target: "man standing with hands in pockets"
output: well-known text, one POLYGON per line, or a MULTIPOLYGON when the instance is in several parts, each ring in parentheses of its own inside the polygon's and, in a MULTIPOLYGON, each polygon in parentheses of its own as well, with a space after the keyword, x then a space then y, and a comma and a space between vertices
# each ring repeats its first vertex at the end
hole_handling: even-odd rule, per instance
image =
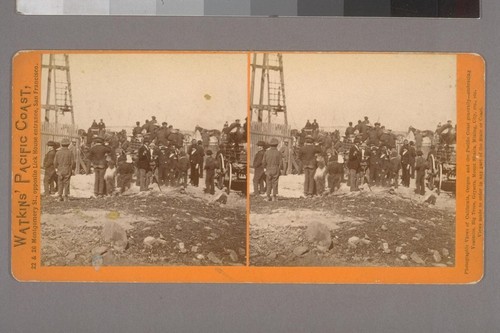
POLYGON ((279 143, 277 139, 272 138, 269 145, 270 147, 264 154, 262 162, 262 166, 264 167, 266 176, 267 184, 267 201, 276 201, 278 192, 278 184, 282 162, 282 158, 281 153, 276 149, 279 143), (273 195, 271 199, 271 190, 273 195))

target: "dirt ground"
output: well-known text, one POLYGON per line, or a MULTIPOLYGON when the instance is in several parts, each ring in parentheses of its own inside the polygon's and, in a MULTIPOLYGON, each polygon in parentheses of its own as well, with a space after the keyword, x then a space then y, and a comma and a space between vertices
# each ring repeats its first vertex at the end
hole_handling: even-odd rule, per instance
POLYGON ((202 193, 203 185, 198 188, 190 187, 183 193, 177 188, 162 187, 161 192, 156 185, 151 191, 139 192, 134 188, 124 195, 94 199, 90 194, 94 175, 72 177, 70 202, 59 202, 56 196, 42 198, 41 240, 42 248, 42 265, 62 266, 115 265, 243 265, 246 261, 246 228, 245 197, 234 191, 227 197, 227 204, 222 204, 215 201, 217 196, 206 195, 202 193), (108 225, 117 230, 114 236, 122 234, 126 239, 126 244, 120 244, 107 238, 104 230, 108 225))
POLYGON ((302 176, 289 175, 285 177, 280 177, 281 196, 277 202, 266 202, 264 196, 251 196, 250 233, 250 265, 265 266, 435 266, 441 267, 455 265, 455 199, 453 193, 443 192, 439 195, 430 192, 423 197, 413 193, 414 187, 406 188, 400 187, 392 192, 389 188, 373 187, 371 192, 367 186, 360 192, 350 192, 344 183, 340 191, 330 195, 305 199, 301 195, 302 176), (315 233, 328 238, 328 245, 320 243, 310 235, 315 233), (424 202, 431 194, 437 198, 434 205, 424 202))

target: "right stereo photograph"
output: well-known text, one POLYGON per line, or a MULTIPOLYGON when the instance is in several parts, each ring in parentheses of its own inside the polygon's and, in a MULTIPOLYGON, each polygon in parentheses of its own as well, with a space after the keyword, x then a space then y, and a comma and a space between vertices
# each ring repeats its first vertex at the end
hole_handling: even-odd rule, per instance
MULTIPOLYGON (((483 133, 472 132, 471 105, 473 97, 467 82, 469 73, 458 68, 458 54, 416 53, 255 53, 251 55, 250 76, 250 212, 250 266, 267 266, 456 267, 457 199, 467 204, 470 183, 482 168, 470 154, 469 144, 481 141, 483 133), (467 87, 462 93, 457 89, 458 75, 467 87), (457 116, 459 102, 467 113, 457 116), (472 165, 459 163, 468 159, 472 165)), ((460 212, 460 220, 469 218, 466 207, 465 213, 460 212)), ((468 241, 460 228, 460 242, 468 241)))

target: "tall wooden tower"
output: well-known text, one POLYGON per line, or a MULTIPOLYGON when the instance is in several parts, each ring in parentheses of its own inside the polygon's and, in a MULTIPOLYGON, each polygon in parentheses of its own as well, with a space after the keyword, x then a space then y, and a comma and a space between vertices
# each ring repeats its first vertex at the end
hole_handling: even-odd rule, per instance
POLYGON ((47 69, 47 74, 46 103, 42 105, 42 109, 45 111, 44 120, 46 122, 54 123, 63 122, 68 123, 68 120, 64 120, 69 113, 71 125, 74 125, 74 113, 72 95, 69 59, 68 54, 49 54, 48 59, 44 56, 44 62, 42 62, 42 68, 47 69))
POLYGON ((276 123, 288 124, 286 103, 282 54, 278 53, 274 54, 266 53, 254 53, 251 66, 252 71, 251 76, 251 120, 259 122, 276 123), (256 81, 256 74, 258 77, 256 81))

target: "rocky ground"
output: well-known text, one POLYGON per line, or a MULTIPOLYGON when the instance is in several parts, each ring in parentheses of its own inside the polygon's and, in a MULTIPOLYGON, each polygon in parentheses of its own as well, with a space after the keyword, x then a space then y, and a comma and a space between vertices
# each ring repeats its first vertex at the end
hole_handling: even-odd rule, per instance
POLYGON ((90 196, 93 176, 77 176, 72 178, 71 200, 67 202, 59 202, 56 196, 42 198, 41 240, 43 265, 67 266, 110 265, 244 265, 246 261, 246 222, 245 197, 235 191, 230 194, 225 204, 216 201, 217 197, 203 194, 202 188, 188 187, 185 192, 177 188, 162 187, 161 192, 156 185, 151 191, 138 193, 134 188, 123 196, 106 197, 97 199, 90 196))
POLYGON ((251 197, 250 232, 250 264, 260 266, 404 266, 455 266, 455 199, 452 193, 429 193, 424 197, 414 194, 412 188, 399 187, 396 191, 385 188, 366 188, 360 192, 350 192, 344 183, 340 191, 332 195, 306 199, 300 197, 301 176, 288 176, 279 178, 287 197, 282 197, 276 202, 267 202, 263 196, 251 197), (437 200, 434 204, 427 203, 430 196, 437 200))

